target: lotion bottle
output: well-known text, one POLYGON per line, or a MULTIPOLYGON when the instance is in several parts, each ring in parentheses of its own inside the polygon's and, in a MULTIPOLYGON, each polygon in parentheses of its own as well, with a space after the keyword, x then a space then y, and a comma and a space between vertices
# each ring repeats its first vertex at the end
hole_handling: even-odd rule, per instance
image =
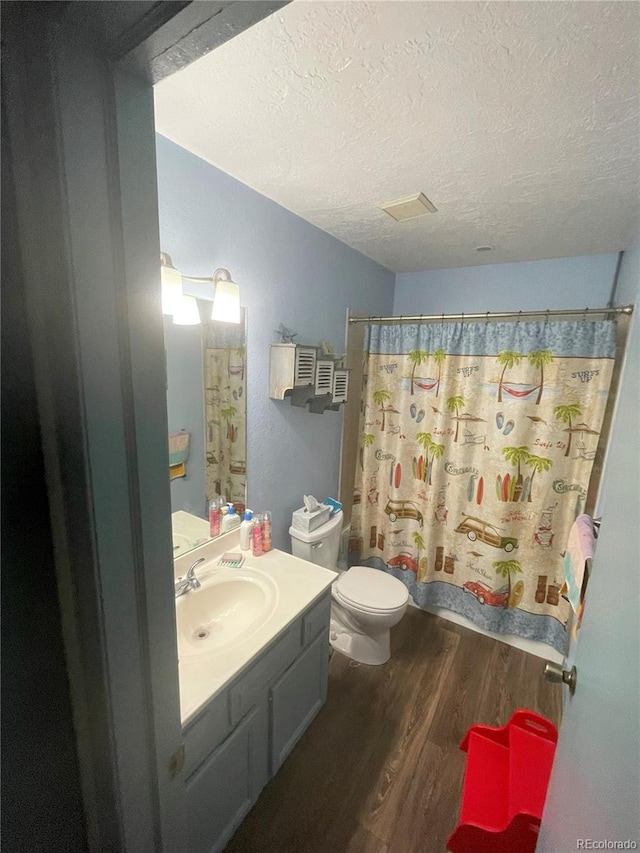
POLYGON ((253 530, 252 514, 251 510, 245 510, 244 519, 241 523, 240 528, 240 546, 241 550, 249 550, 252 546, 252 528, 253 530))
POLYGON ((222 533, 228 532, 241 525, 240 519, 233 506, 234 505, 229 505, 227 513, 222 517, 221 528, 222 533))

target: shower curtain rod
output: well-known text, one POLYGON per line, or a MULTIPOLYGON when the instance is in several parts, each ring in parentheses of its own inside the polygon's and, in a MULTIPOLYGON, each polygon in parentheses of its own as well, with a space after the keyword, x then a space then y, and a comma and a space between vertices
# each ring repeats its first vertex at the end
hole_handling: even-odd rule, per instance
POLYGON ((348 324, 365 323, 412 323, 428 321, 481 320, 514 318, 521 319, 532 317, 582 316, 586 319, 587 315, 629 315, 633 313, 633 305, 621 307, 596 309, 592 308, 536 311, 498 312, 445 314, 381 317, 348 317, 348 324))

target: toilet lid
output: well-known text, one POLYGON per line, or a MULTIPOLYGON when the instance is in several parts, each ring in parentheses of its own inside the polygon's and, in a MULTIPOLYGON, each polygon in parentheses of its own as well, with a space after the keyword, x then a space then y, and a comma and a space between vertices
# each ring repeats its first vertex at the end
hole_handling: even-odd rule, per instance
POLYGON ((382 571, 362 566, 354 566, 340 576, 336 583, 336 587, 341 597, 355 605, 380 611, 397 609, 406 603, 408 599, 408 592, 403 583, 396 578, 382 571))

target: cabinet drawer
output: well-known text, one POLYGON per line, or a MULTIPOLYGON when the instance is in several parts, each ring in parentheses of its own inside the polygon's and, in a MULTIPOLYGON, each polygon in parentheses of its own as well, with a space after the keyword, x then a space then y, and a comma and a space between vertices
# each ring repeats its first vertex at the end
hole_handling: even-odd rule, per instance
POLYGON ((303 647, 307 645, 322 631, 326 631, 328 636, 329 629, 331 602, 330 590, 320 601, 315 604, 307 614, 303 617, 302 624, 302 641, 303 647))
POLYGON ((300 651, 300 620, 297 620, 275 644, 252 665, 250 669, 242 674, 234 685, 229 689, 229 716, 231 725, 236 725, 244 716, 259 700, 260 696, 279 674, 287 668, 300 651))

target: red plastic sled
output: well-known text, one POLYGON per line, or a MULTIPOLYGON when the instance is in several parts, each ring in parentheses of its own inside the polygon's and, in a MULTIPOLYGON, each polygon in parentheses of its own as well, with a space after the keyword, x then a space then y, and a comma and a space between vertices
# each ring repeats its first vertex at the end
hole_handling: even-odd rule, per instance
POLYGON ((549 720, 531 711, 521 709, 515 712, 504 727, 475 725, 470 728, 460 746, 467 754, 460 819, 458 825, 448 840, 447 850, 453 853, 534 853, 557 741, 557 729, 549 720))

